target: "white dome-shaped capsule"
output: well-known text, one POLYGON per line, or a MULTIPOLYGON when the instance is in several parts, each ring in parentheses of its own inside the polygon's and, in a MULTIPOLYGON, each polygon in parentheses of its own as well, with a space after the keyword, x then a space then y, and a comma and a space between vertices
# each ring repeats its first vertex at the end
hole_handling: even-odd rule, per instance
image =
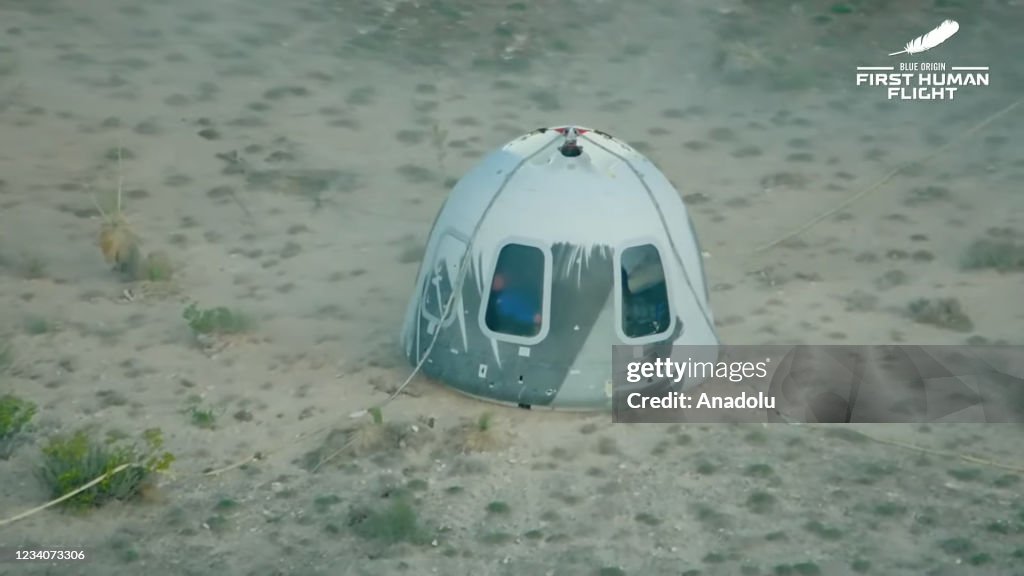
POLYGON ((406 357, 424 373, 464 393, 487 400, 527 407, 596 411, 611 406, 607 383, 612 377, 612 345, 706 345, 711 355, 718 344, 702 262, 702 253, 684 202, 676 189, 650 161, 628 145, 604 133, 584 128, 568 126, 537 130, 514 140, 485 158, 456 184, 434 222, 401 332, 406 357))

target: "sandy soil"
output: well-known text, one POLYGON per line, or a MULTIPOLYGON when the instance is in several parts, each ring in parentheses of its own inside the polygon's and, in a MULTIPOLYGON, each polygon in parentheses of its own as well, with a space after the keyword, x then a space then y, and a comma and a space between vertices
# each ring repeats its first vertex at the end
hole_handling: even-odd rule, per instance
POLYGON ((0 563, 1 574, 402 574, 487 575, 1024 574, 1024 506, 1020 473, 994 464, 1021 466, 1022 429, 1013 425, 860 427, 871 435, 945 451, 983 455, 994 465, 905 450, 831 427, 611 425, 609 417, 516 411, 480 404, 419 378, 384 411, 381 429, 347 416, 383 399, 410 373, 395 342, 426 232, 449 187, 480 155, 535 127, 578 121, 633 142, 665 170, 689 202, 704 246, 722 338, 729 343, 1022 342, 1021 274, 962 270, 959 261, 972 241, 1024 233, 1024 110, 1019 110, 780 247, 751 255, 752 250, 840 203, 897 167, 933 151, 1020 96, 1021 10, 1008 2, 793 2, 765 11, 745 2, 661 2, 625 7, 608 2, 358 2, 0 0, 0 335, 10 348, 0 387, 39 406, 28 441, 0 464, 0 518, 9 518, 51 498, 36 474, 47 437, 87 426, 114 438, 160 427, 176 461, 148 498, 75 515, 50 509, 0 528, 0 547, 82 547, 92 560, 55 566, 0 563), (945 103, 891 103, 877 90, 853 87, 854 66, 871 64, 947 16, 961 20, 962 31, 947 54, 993 67, 994 84, 945 103), (126 283, 111 271, 96 243, 103 222, 92 201, 108 207, 122 180, 124 213, 146 252, 164 251, 175 265, 170 282, 126 283), (197 341, 181 314, 190 302, 239 310, 255 322, 242 337, 197 341), (905 311, 916 298, 957 298, 971 325, 954 329, 915 322, 905 311), (257 454, 257 462, 207 475, 257 454))

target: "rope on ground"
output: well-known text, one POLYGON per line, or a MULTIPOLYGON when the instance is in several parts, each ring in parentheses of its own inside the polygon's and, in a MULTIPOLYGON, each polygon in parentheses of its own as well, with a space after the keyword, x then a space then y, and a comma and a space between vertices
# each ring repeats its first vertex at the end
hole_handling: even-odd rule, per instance
POLYGON ((51 507, 61 503, 90 488, 108 478, 129 468, 140 465, 133 463, 125 463, 98 477, 86 484, 64 495, 37 507, 12 517, 6 519, 0 520, 0 526, 4 526, 26 518, 51 507))
MULTIPOLYGON (((42 511, 61 503, 113 476, 130 468, 143 465, 138 463, 125 463, 85 484, 80 487, 46 503, 12 517, 0 520, 0 527, 22 520, 42 511)), ((199 477, 215 477, 254 462, 266 460, 268 456, 309 437, 326 430, 331 426, 323 426, 309 433, 299 435, 296 439, 280 445, 272 451, 255 453, 251 456, 227 466, 202 472, 198 474, 187 474, 186 477, 192 476, 199 477)), ((174 480, 178 477, 172 473, 166 473, 174 480)))
POLYGON ((776 239, 755 249, 753 255, 769 250, 801 234, 879 189, 895 177, 912 166, 924 164, 935 157, 947 151, 962 141, 986 127, 999 118, 1007 114, 1024 102, 1024 98, 1021 98, 983 120, 932 152, 912 161, 907 162, 890 171, 873 184, 846 199, 837 206, 810 220, 804 224, 776 239))
POLYGON ((975 464, 997 468, 1021 474, 1024 474, 1024 465, 1005 464, 988 458, 983 458, 955 452, 938 450, 873 436, 857 429, 856 433, 868 440, 881 444, 900 448, 934 456, 956 459, 975 464))

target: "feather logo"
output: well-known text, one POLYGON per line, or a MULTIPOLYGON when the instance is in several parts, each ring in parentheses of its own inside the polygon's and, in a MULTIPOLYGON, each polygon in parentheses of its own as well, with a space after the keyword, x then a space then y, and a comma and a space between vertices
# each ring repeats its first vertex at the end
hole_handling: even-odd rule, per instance
POLYGON ((959 29, 959 25, 956 21, 950 20, 944 20, 939 26, 927 33, 914 39, 906 44, 904 50, 889 54, 891 56, 902 54, 915 54, 927 51, 935 47, 944 42, 954 35, 959 29))

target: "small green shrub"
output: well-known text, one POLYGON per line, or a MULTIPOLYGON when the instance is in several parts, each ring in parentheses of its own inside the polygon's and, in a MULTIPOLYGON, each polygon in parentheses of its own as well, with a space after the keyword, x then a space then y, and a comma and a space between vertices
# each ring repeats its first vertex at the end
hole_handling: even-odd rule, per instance
POLYGON ((959 300, 955 298, 948 298, 930 299, 922 298, 908 303, 908 310, 911 317, 915 322, 931 325, 950 330, 962 332, 969 332, 973 330, 974 326, 972 321, 964 310, 959 300))
POLYGON ((486 509, 488 513, 493 514, 507 514, 511 511, 510 507, 507 503, 500 501, 494 501, 487 505, 486 509))
POLYGON ((980 239, 971 244, 964 253, 961 262, 962 269, 970 270, 993 269, 1002 272, 1024 272, 1024 244, 1003 240, 980 239))
POLYGON ((23 274, 26 279, 40 279, 45 277, 47 273, 46 263, 40 258, 36 256, 26 255, 23 259, 21 268, 23 274))
POLYGON ((341 502, 341 498, 333 494, 320 496, 314 499, 314 510, 318 513, 324 514, 330 511, 331 507, 341 502))
POLYGON ((358 508, 351 511, 349 518, 349 525, 355 534, 365 539, 378 541, 387 544, 406 542, 421 544, 428 540, 419 523, 417 512, 406 498, 399 497, 393 499, 385 506, 379 509, 358 508))
POLYGON ((38 316, 30 316, 24 320, 24 327, 26 332, 31 335, 42 335, 53 331, 54 327, 53 323, 46 319, 38 316))
POLYGON ((117 446, 93 440, 85 430, 69 435, 53 437, 43 449, 44 462, 39 471, 39 477, 49 488, 53 498, 58 498, 104 475, 111 474, 95 485, 62 502, 67 508, 84 509, 98 507, 111 500, 125 501, 137 497, 151 479, 153 474, 168 469, 174 458, 169 452, 162 451, 163 439, 159 429, 149 429, 142 434, 146 446, 142 449, 135 444, 117 446), (126 463, 129 467, 116 474, 110 473, 126 463))
POLYGON ((0 397, 0 460, 7 460, 23 437, 22 433, 27 425, 36 414, 37 408, 33 403, 9 394, 0 397))
POLYGON ((380 407, 375 407, 368 409, 368 414, 370 414, 375 425, 383 425, 384 421, 382 411, 380 407))
POLYGON ((148 255, 142 262, 136 279, 153 282, 164 282, 168 281, 173 277, 174 269, 169 257, 164 252, 156 251, 148 255))
POLYGON ((194 425, 200 428, 209 430, 215 428, 216 422, 216 415, 212 409, 201 409, 198 407, 193 407, 188 410, 191 420, 194 425))
POLYGON ((477 427, 480 432, 485 432, 489 431, 492 427, 493 418, 493 414, 489 412, 486 412, 479 417, 477 421, 477 427))
POLYGON ((196 304, 192 303, 183 311, 183 317, 193 332, 200 335, 235 334, 244 332, 251 327, 251 321, 247 316, 226 307, 219 307, 208 309, 199 309, 196 304))

